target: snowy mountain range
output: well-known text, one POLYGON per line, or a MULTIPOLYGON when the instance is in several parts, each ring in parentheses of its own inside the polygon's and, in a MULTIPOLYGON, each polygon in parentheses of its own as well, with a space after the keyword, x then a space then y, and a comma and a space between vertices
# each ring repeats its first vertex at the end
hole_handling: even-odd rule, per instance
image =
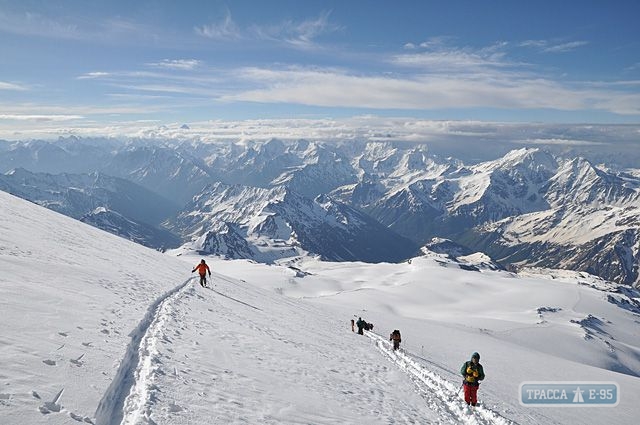
POLYGON ((638 284, 638 260, 640 256, 640 195, 637 178, 624 178, 595 167, 586 160, 578 158, 559 164, 554 175, 538 190, 539 195, 548 203, 548 207, 539 211, 532 211, 475 227, 462 238, 463 243, 473 247, 486 247, 485 252, 508 263, 516 263, 553 268, 564 268, 582 270, 601 276, 613 281, 638 284))
POLYGON ((22 168, 18 168, 0 176, 0 190, 10 193, 71 217, 78 219, 147 246, 158 248, 174 248, 180 245, 180 238, 157 226, 164 220, 178 211, 178 205, 151 191, 126 179, 111 177, 99 172, 88 174, 67 174, 33 173, 22 168))
MULTIPOLYGON (((640 257, 640 171, 593 164, 583 157, 564 158, 539 149, 522 148, 495 160, 475 164, 431 154, 428 145, 386 142, 243 140, 205 144, 196 140, 117 140, 68 138, 53 142, 6 143, 0 150, 0 171, 7 173, 1 181, 10 181, 15 173, 31 172, 42 182, 14 180, 4 185, 5 190, 78 218, 102 206, 131 221, 149 224, 155 229, 138 229, 138 235, 151 231, 169 231, 183 242, 183 249, 266 262, 297 255, 310 255, 337 261, 395 262, 409 258, 434 237, 447 239, 492 257, 498 263, 515 267, 534 266, 585 271, 619 283, 638 284, 640 257), (120 195, 129 199, 128 209, 88 200, 81 214, 41 195, 61 173, 70 171, 78 174, 113 176, 138 186, 117 189, 120 195), (137 202, 140 196, 127 193, 140 186, 164 200, 137 202)), ((55 193, 71 192, 77 183, 61 181, 55 193)), ((125 235, 132 233, 109 224, 111 231, 125 235)), ((151 236, 138 239, 159 240, 151 236)))
POLYGON ((203 190, 177 217, 174 226, 177 233, 198 237, 205 228, 209 235, 227 234, 226 250, 221 250, 221 244, 213 244, 210 239, 205 239, 198 250, 211 254, 222 254, 229 258, 263 258, 267 253, 276 251, 289 257, 302 254, 301 250, 318 254, 326 260, 338 261, 359 260, 370 262, 392 261, 397 262, 408 258, 417 252, 418 246, 410 240, 400 236, 358 210, 336 201, 325 195, 319 195, 314 199, 304 197, 284 185, 268 189, 243 186, 231 186, 217 183, 203 190), (251 245, 249 257, 245 248, 240 252, 233 250, 233 246, 241 245, 243 240, 251 245), (231 244, 228 240, 231 234, 236 235, 240 242, 231 244), (284 254, 277 246, 286 248, 284 254))

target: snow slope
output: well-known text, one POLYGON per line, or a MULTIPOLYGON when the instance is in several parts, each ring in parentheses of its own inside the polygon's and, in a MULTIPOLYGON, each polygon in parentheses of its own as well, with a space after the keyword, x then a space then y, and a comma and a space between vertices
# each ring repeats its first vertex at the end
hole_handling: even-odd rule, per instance
POLYGON ((0 287, 3 330, 0 336, 0 424, 181 424, 234 423, 268 424, 509 423, 635 423, 635 396, 640 389, 640 352, 637 335, 638 315, 608 300, 607 296, 625 297, 619 293, 605 293, 589 286, 534 277, 519 278, 506 272, 467 272, 452 263, 427 257, 403 264, 325 263, 311 260, 280 266, 208 259, 215 273, 210 290, 197 286, 189 271, 200 258, 185 254, 178 258, 142 247, 0 191, 0 287), (522 380, 602 380, 619 382, 622 400, 616 408, 535 409, 519 406, 516 388, 522 380), (460 365, 474 351, 480 351, 488 378, 480 390, 481 407, 467 412, 458 396, 460 365), (376 324, 374 331, 362 336, 352 333, 348 322, 356 314, 376 324), (394 327, 403 330, 403 352, 391 352, 386 336, 394 327), (598 319, 572 323, 589 315, 598 319))

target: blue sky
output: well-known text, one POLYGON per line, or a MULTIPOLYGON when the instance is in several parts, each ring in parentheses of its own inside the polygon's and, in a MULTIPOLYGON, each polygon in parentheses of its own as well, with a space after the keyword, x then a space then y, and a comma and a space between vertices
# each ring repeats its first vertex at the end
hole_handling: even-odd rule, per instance
POLYGON ((0 1, 0 130, 26 130, 47 124, 48 128, 92 127, 127 122, 169 123, 220 120, 345 118, 357 116, 408 117, 429 120, 467 120, 497 122, 598 123, 639 123, 640 111, 640 2, 632 1, 394 1, 124 1, 0 1))

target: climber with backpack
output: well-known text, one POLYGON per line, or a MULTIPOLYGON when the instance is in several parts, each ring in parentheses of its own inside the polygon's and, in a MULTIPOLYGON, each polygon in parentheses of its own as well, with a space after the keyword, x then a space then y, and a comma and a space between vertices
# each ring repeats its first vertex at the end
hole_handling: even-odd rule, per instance
POLYGON ((401 342, 401 336, 400 331, 396 329, 390 335, 389 341, 393 341, 393 349, 394 351, 398 349, 401 342))
POLYGON ((461 373, 464 378, 463 384, 464 388, 464 398, 467 405, 476 406, 477 402, 477 392, 479 388, 480 381, 482 381, 485 377, 483 366, 479 363, 480 357, 479 353, 475 352, 471 355, 471 360, 465 362, 462 366, 460 370, 461 373))

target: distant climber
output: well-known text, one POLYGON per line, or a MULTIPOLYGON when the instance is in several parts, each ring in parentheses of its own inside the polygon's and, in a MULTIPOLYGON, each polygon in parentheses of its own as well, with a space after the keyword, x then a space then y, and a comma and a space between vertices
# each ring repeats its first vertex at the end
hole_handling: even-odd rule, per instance
POLYGON ((354 319, 351 319, 351 326, 352 332, 355 332, 355 323, 354 319))
POLYGON ((390 341, 393 341, 393 351, 398 350, 401 342, 401 336, 400 331, 396 329, 390 335, 390 341))
POLYGON ((207 271, 210 278, 211 276, 211 272, 209 267, 206 263, 204 259, 202 259, 200 263, 196 266, 193 268, 192 273, 196 271, 198 271, 198 272, 200 276, 200 284, 203 288, 207 286, 207 281, 206 277, 207 271))
POLYGON ((357 321, 356 324, 358 328, 358 334, 363 335, 363 330, 366 324, 366 323, 360 316, 357 321))
POLYGON ((466 403, 472 406, 476 406, 477 402, 477 392, 479 388, 479 381, 482 381, 485 377, 483 366, 479 363, 480 357, 479 353, 475 352, 471 355, 471 360, 465 362, 462 366, 460 371, 464 379, 463 383, 464 389, 464 398, 466 403))

